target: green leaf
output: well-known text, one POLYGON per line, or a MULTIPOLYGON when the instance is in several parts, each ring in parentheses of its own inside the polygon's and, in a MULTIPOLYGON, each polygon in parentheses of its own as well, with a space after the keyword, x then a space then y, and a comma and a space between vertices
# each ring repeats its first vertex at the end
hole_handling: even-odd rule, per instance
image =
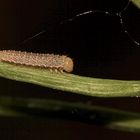
POLYGON ((64 101, 51 100, 41 99, 32 99, 5 97, 0 97, 0 116, 17 117, 35 118, 38 117, 55 119, 53 118, 68 120, 79 121, 77 122, 87 123, 117 130, 133 132, 140 132, 140 113, 134 113, 126 111, 124 111, 102 107, 89 105, 81 103, 72 103, 64 101))
POLYGON ((140 0, 130 0, 139 8, 140 8, 140 0))
POLYGON ((26 67, 28 66, 22 66, 6 63, 0 62, 0 76, 14 80, 26 82, 35 84, 51 88, 60 90, 67 91, 83 95, 101 97, 129 97, 140 96, 140 81, 126 81, 116 80, 102 79, 86 77, 74 75, 72 74, 56 72, 52 72, 48 70, 36 68, 26 67))

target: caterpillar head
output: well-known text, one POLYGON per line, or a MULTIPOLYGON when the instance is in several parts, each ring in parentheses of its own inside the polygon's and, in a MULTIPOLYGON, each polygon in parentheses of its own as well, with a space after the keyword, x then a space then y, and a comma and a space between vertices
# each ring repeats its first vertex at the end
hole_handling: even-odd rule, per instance
POLYGON ((64 65, 63 70, 67 72, 72 72, 73 70, 73 65, 74 67, 73 60, 69 57, 65 57, 64 61, 64 65))

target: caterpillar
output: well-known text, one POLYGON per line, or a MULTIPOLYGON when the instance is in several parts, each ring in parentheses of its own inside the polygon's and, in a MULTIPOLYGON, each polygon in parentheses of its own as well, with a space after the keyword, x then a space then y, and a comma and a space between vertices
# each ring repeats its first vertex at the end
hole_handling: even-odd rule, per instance
POLYGON ((1 50, 0 53, 0 61, 5 62, 17 64, 29 66, 35 67, 39 67, 44 68, 53 69, 57 71, 58 70, 64 72, 62 71, 68 72, 72 72, 73 70, 73 60, 71 58, 64 55, 47 54, 36 53, 20 51, 10 50, 1 50))

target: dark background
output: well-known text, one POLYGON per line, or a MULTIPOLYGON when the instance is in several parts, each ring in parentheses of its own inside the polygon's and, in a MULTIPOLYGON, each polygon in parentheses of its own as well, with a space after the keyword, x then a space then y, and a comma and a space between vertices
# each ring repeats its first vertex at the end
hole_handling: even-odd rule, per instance
MULTIPOLYGON (((113 1, 109 0, 105 1, 101 0, 42 0, 38 1, 28 0, 21 1, 15 0, 4 0, 0 2, 0 49, 11 49, 38 52, 54 53, 65 54, 73 58, 75 65, 73 73, 79 75, 102 78, 130 80, 140 80, 140 62, 139 64, 140 56, 140 47, 134 43, 134 39, 139 42, 140 30, 139 26, 140 24, 140 11, 131 3, 127 9, 122 14, 123 24, 129 33, 130 34, 124 34, 124 29, 120 23, 120 19, 116 14, 120 12, 124 8, 128 1, 126 0, 117 0, 113 1), (28 41, 22 42, 28 38, 31 37, 43 30, 47 31, 46 32, 28 41), (92 13, 77 17, 75 15, 89 10, 93 10, 93 13, 92 13), (107 11, 113 15, 106 14, 100 11, 107 11), (67 19, 72 19, 72 21, 67 21, 67 19), (95 12, 95 10, 99 10, 99 12, 95 12)), ((24 119, 6 118, 0 117, 0 137, 3 139, 45 139, 49 139, 53 140, 58 139, 100 139, 104 138, 109 139, 139 139, 139 134, 128 133, 109 130, 94 126, 71 121, 50 119, 48 120, 34 119, 30 120, 24 119)), ((126 110, 139 112, 139 98, 108 98, 110 99, 88 97, 77 95, 70 93, 64 94, 60 91, 49 89, 34 85, 0 78, 0 94, 3 95, 21 97, 26 98, 30 97, 39 98, 44 98, 59 99, 63 100, 81 102, 85 103, 89 102, 93 104, 118 108, 126 110)))

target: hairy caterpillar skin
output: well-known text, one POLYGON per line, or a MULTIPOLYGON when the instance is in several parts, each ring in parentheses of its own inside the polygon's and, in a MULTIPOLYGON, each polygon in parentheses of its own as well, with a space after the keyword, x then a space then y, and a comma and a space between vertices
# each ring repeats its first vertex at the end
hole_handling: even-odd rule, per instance
POLYGON ((17 64, 25 65, 29 66, 45 68, 58 70, 61 71, 72 72, 73 70, 73 60, 71 58, 64 55, 59 56, 61 55, 47 54, 42 54, 38 53, 26 52, 10 50, 4 50, 0 51, 0 61, 12 63, 17 64))

